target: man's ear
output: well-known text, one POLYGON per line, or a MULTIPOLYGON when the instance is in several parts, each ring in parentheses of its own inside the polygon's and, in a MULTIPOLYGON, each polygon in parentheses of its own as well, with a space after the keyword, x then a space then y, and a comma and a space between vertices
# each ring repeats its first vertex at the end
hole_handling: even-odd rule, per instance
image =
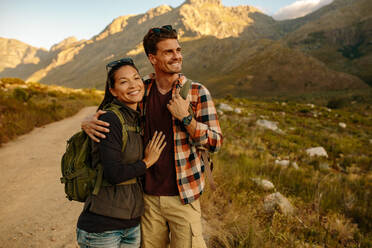
POLYGON ((151 54, 148 54, 148 58, 151 64, 154 65, 155 64, 157 60, 156 61, 155 55, 151 54))
POLYGON ((110 88, 109 89, 110 93, 115 97, 117 97, 117 95, 114 89, 110 88))

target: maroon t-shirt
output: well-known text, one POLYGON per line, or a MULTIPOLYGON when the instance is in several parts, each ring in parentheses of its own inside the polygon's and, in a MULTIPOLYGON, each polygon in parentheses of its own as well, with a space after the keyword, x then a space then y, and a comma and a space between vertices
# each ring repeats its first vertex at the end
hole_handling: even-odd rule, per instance
POLYGON ((144 144, 147 145, 149 141, 153 136, 156 131, 161 131, 165 134, 167 143, 166 146, 162 152, 158 161, 146 171, 145 177, 144 190, 146 194, 161 196, 174 196, 179 195, 176 179, 176 174, 174 152, 174 139, 172 125, 172 116, 167 107, 167 105, 172 97, 172 89, 165 96, 159 92, 155 83, 153 83, 146 101, 146 110, 144 136, 144 144))

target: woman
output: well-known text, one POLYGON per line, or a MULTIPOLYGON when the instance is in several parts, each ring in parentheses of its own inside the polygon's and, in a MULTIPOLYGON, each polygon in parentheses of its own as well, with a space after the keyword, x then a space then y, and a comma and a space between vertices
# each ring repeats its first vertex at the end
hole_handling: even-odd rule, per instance
POLYGON ((110 184, 101 188, 97 196, 90 196, 85 203, 83 211, 80 216, 77 225, 77 240, 80 247, 140 247, 140 218, 143 212, 143 198, 141 185, 137 178, 143 175, 147 169, 156 162, 165 146, 163 133, 155 133, 151 141, 146 148, 143 155, 143 146, 141 137, 137 128, 131 129, 126 127, 138 127, 140 114, 136 109, 144 94, 144 86, 138 71, 130 57, 109 63, 106 67, 108 71, 104 98, 98 110, 108 109, 106 113, 100 117, 100 120, 110 123, 110 131, 102 141, 93 145, 93 150, 99 150, 93 154, 103 165, 104 179, 110 184), (123 126, 115 113, 109 110, 113 108, 118 109, 124 118, 126 126, 123 126), (123 153, 123 128, 127 129, 127 140, 123 153))

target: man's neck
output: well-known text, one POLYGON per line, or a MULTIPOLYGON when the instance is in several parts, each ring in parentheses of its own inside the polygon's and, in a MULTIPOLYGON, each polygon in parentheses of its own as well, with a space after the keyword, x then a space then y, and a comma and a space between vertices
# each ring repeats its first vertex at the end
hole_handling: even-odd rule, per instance
POLYGON ((156 80, 156 84, 158 89, 160 93, 165 94, 171 90, 174 82, 179 78, 179 74, 177 73, 173 74, 169 74, 156 72, 155 74, 156 80))

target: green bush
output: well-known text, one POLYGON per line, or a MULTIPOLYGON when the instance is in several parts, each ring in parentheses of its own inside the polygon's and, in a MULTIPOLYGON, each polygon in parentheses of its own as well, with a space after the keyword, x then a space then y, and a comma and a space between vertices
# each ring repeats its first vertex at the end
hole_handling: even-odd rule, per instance
POLYGON ((27 102, 29 100, 30 96, 30 94, 25 90, 21 88, 18 88, 14 89, 13 93, 13 97, 19 101, 23 102, 27 102))
POLYGON ((16 78, 2 78, 0 79, 3 83, 10 84, 17 84, 24 85, 25 83, 22 79, 16 78))
POLYGON ((347 106, 348 104, 348 103, 347 99, 343 98, 337 98, 329 100, 326 106, 331 109, 339 109, 347 106))
POLYGON ((71 89, 62 89, 59 87, 45 85, 37 83, 27 83, 27 88, 19 87, 13 87, 24 83, 21 79, 7 78, 2 79, 0 94, 0 144, 7 142, 19 135, 25 134, 35 128, 52 122, 57 121, 72 115, 85 106, 98 105, 102 98, 102 93, 94 90, 91 94, 87 94, 71 89), (70 94, 74 94, 74 99, 70 99, 70 94))

